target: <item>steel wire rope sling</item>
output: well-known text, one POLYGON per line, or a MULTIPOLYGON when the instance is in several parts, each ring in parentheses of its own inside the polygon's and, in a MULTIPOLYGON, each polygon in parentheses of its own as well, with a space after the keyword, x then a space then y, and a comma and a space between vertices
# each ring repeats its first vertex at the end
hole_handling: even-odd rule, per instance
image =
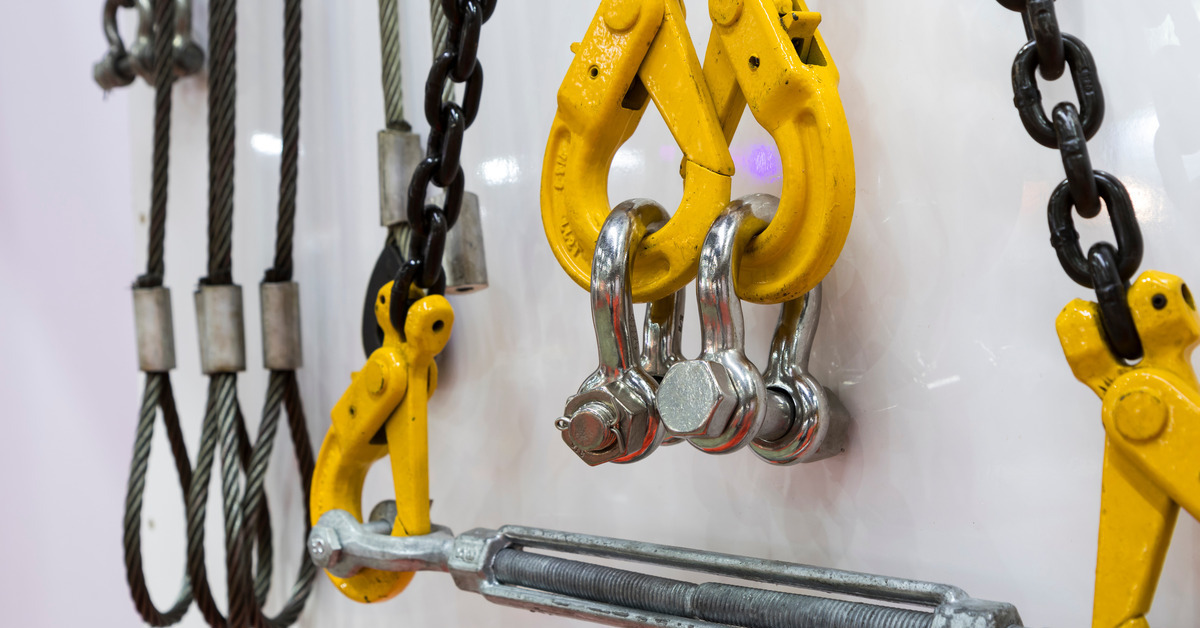
POLYGON ((1022 14, 1028 41, 1016 55, 1012 70, 1014 102, 1027 132, 1038 144, 1060 150, 1066 177, 1055 189, 1047 206, 1051 240, 1064 271, 1075 282, 1096 292, 1096 303, 1076 299, 1061 311, 1055 324, 1065 356, 1075 376, 1100 396, 1106 438, 1092 626, 1096 628, 1144 628, 1180 507, 1200 519, 1200 387, 1189 358, 1200 338, 1200 322, 1191 293, 1181 278, 1151 269, 1129 284, 1142 261, 1143 241, 1129 193, 1115 176, 1093 168, 1086 143, 1101 127, 1105 105, 1094 59, 1083 41, 1060 30, 1053 0, 998 0, 999 5, 1022 14), (1098 241, 1084 255, 1073 223, 1072 208, 1086 219, 1107 210, 1117 243, 1098 241), (1034 71, 1053 82, 1069 70, 1079 103, 1060 102, 1047 117, 1034 71))
MULTIPOLYGON (((169 626, 181 620, 192 602, 193 583, 187 574, 170 609, 161 610, 153 602, 146 585, 141 548, 141 517, 146 477, 156 416, 160 409, 185 501, 191 485, 192 471, 182 433, 169 373, 175 366, 174 339, 170 292, 163 284, 165 270, 164 253, 166 214, 168 198, 170 137, 173 86, 176 72, 176 60, 172 48, 174 37, 162 36, 175 30, 175 1, 155 2, 153 13, 153 26, 158 35, 153 42, 155 103, 153 158, 147 271, 135 281, 133 289, 139 368, 147 374, 133 450, 126 497, 123 539, 127 580, 136 609, 147 624, 153 626, 169 626)), ((110 51, 94 70, 97 81, 105 90, 132 83, 133 75, 115 27, 115 10, 119 3, 109 1, 105 8, 106 33, 110 38, 110 51), (128 80, 112 77, 119 70, 128 80)))
POLYGON ((288 626, 296 620, 309 594, 314 572, 303 560, 289 598, 278 615, 269 618, 262 611, 270 585, 273 556, 269 515, 263 485, 281 410, 286 409, 306 503, 313 459, 294 370, 301 365, 298 286, 291 280, 298 151, 300 68, 300 1, 285 2, 285 34, 283 144, 275 261, 261 287, 265 365, 272 371, 258 436, 252 447, 237 399, 236 373, 246 368, 241 288, 232 282, 232 238, 236 87, 236 0, 216 0, 210 4, 209 178, 209 269, 195 295, 201 342, 202 370, 210 376, 209 399, 192 486, 189 495, 189 570, 195 582, 205 582, 204 524, 208 487, 216 446, 220 442, 229 616, 222 615, 207 585, 195 589, 196 602, 211 626, 288 626), (250 534, 257 547, 257 566, 251 578, 250 534), (244 492, 239 491, 241 468, 246 474, 244 492))

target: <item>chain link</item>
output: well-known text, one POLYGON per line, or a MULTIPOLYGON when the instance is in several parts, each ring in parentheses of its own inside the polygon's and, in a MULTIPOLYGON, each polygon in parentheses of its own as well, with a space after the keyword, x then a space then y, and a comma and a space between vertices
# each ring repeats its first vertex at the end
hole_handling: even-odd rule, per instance
POLYGON ((1067 275, 1081 286, 1094 289, 1111 350, 1125 360, 1138 360, 1143 354, 1126 296, 1129 281, 1140 266, 1144 243, 1129 194, 1119 180, 1109 173, 1093 169, 1086 142, 1100 129, 1106 109, 1094 58, 1086 45, 1079 39, 1060 31, 1053 0, 996 0, 1002 7, 1022 13, 1028 41, 1015 57, 1012 70, 1014 104, 1029 135, 1040 144, 1060 151, 1066 176, 1051 195, 1047 212, 1052 244, 1067 275), (1101 198, 1108 213, 1117 244, 1098 242, 1084 255, 1074 223, 1073 210, 1088 219, 1101 213, 1101 198), (1054 107, 1052 117, 1047 115, 1034 70, 1047 80, 1056 80, 1069 70, 1079 104, 1061 103, 1054 107))
MULTIPOLYGON (((410 260, 401 266, 395 275, 396 287, 392 294, 407 296, 408 286, 413 283, 428 294, 444 293, 446 279, 441 266, 447 232, 454 226, 460 212, 465 186, 465 176, 460 161, 464 134, 477 116, 483 88, 483 69, 477 57, 481 28, 494 11, 496 0, 441 0, 441 7, 449 23, 448 48, 435 58, 426 81, 424 111, 430 129, 425 157, 416 168, 411 180, 407 197, 408 219, 417 237, 410 260), (461 105, 443 98, 448 81, 466 84, 461 105), (441 207, 425 202, 429 184, 445 189, 444 202, 441 207)), ((393 298, 393 319, 398 329, 402 329, 409 299, 403 297, 398 304, 393 298)))

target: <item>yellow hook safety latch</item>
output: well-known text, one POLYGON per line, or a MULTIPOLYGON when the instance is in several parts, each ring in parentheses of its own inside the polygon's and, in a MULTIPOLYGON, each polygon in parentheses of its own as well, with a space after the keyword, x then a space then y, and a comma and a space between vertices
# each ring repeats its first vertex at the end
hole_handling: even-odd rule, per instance
POLYGON ((633 300, 641 303, 667 297, 686 285, 696 275, 699 250, 709 227, 729 201, 734 168, 697 55, 688 33, 680 0, 603 0, 582 42, 572 47, 575 55, 558 93, 558 108, 551 130, 543 164, 541 195, 543 226, 557 260, 578 285, 589 288, 591 262, 599 231, 611 210, 607 193, 609 167, 619 147, 632 135, 652 97, 684 155, 682 201, 673 218, 663 228, 643 240, 632 271, 633 300))
POLYGON ((1127 365, 1111 353, 1103 334, 1097 305, 1079 299, 1072 302, 1059 315, 1056 326, 1066 356, 1076 377, 1101 397, 1106 438, 1092 628, 1147 628, 1145 614, 1149 611, 1180 507, 1200 519, 1200 387, 1189 359, 1200 338, 1200 319, 1188 288, 1179 277, 1149 270, 1132 285, 1127 296, 1145 356, 1136 366, 1127 365))
MULTIPOLYGON (((402 337, 390 321, 388 300, 392 293, 393 281, 380 288, 375 304, 376 317, 384 336, 383 345, 372 353, 363 368, 352 376, 352 383, 332 410, 332 424, 321 447, 313 475, 309 516, 314 525, 323 513, 336 509, 346 510, 362 521, 362 485, 373 462, 390 455, 397 514, 392 526, 392 536, 424 535, 431 532, 428 471, 427 402, 437 388, 437 366, 433 359, 448 343, 455 315, 448 301, 440 295, 424 296, 409 307, 402 337)), ((348 578, 330 577, 342 593, 355 601, 370 603, 388 599, 400 593, 412 579, 412 572, 387 572, 367 568, 348 578)))
POLYGON ((821 14, 809 11, 801 0, 709 0, 713 28, 704 61, 704 75, 714 101, 726 141, 731 141, 747 104, 756 120, 775 139, 781 159, 783 180, 780 205, 768 228, 751 240, 742 258, 737 277, 737 293, 742 299, 762 303, 780 303, 793 300, 812 290, 831 269, 844 245, 851 222, 855 196, 855 174, 851 140, 845 114, 837 89, 839 74, 818 30, 821 14))

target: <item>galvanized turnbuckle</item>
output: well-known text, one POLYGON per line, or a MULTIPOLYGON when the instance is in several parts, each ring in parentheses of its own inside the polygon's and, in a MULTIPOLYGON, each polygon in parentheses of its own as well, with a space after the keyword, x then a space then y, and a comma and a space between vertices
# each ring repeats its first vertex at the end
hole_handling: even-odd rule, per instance
POLYGON ((1076 298, 1059 314, 1056 326, 1063 350, 1076 378, 1090 387, 1103 401, 1102 419, 1106 434, 1093 617, 1093 628, 1147 628, 1145 614, 1149 611, 1180 508, 1200 519, 1200 395, 1200 389, 1190 357, 1200 339, 1200 321, 1191 292, 1179 277, 1156 271, 1146 271, 1128 290, 1127 299, 1144 353, 1142 360, 1133 366, 1115 356, 1106 339, 1100 306, 1076 298))
POLYGON ((779 201, 770 195, 752 195, 731 203, 711 229, 702 250, 699 275, 696 286, 701 322, 702 352, 698 359, 678 362, 669 369, 658 388, 657 402, 660 415, 669 435, 685 439, 707 453, 729 453, 749 444, 758 456, 773 464, 811 462, 842 452, 849 416, 842 404, 808 372, 808 359, 820 314, 820 285, 802 297, 784 304, 774 337, 765 378, 744 353, 745 337, 741 306, 733 283, 747 242, 772 219, 779 201))
POLYGON ((354 578, 355 574, 421 570, 448 572, 460 590, 478 593, 495 604, 615 626, 653 626, 677 628, 800 628, 816 626, 871 628, 1021 628, 1018 610, 1010 604, 975 599, 952 586, 633 541, 509 525, 496 530, 478 528, 457 536, 441 526, 426 536, 387 536, 381 524, 362 524, 350 513, 334 510, 321 517, 310 535, 324 551, 311 553, 315 562, 329 571, 354 578), (788 587, 806 592, 768 590, 752 586, 671 579, 585 561, 588 556, 645 565, 788 587), (836 594, 844 599, 821 598, 813 593, 836 594))

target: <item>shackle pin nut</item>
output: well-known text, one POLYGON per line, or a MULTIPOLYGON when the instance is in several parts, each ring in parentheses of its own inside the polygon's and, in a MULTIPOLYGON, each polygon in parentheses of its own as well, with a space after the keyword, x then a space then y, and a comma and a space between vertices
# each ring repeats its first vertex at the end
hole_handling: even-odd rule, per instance
POLYGON ((194 294, 200 346, 201 367, 203 374, 232 373, 244 371, 246 367, 242 288, 235 284, 222 285, 200 285, 194 294))
POLYGON ((272 370, 296 370, 302 367, 303 363, 298 283, 291 281, 285 282, 263 282, 260 287, 263 363, 265 368, 272 370))
POLYGON ((173 320, 169 288, 160 286, 155 287, 134 287, 133 294, 138 359, 140 370, 147 373, 172 371, 175 367, 176 361, 173 330, 173 320))

